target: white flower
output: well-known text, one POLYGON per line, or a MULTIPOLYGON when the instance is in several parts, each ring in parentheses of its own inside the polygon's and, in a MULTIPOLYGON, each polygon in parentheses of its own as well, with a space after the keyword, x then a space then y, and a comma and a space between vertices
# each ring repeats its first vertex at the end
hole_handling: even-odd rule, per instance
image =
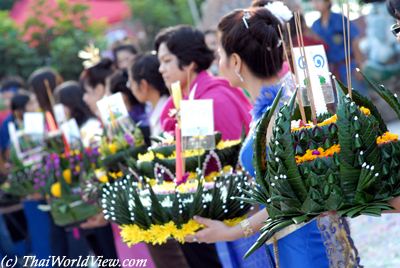
POLYGON ((279 1, 275 1, 273 2, 263 6, 268 9, 272 14, 278 18, 281 23, 284 23, 289 21, 293 16, 292 12, 290 10, 283 2, 279 1))

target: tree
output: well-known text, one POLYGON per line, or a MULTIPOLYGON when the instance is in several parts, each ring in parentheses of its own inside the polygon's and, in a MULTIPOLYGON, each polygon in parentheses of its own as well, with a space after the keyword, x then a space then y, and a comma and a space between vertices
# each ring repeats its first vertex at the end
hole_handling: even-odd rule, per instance
POLYGON ((42 65, 49 65, 58 70, 65 79, 77 79, 82 69, 82 60, 78 58, 78 52, 82 49, 90 42, 97 42, 102 43, 102 34, 105 28, 105 24, 95 23, 89 23, 88 6, 81 4, 71 4, 66 0, 58 0, 56 6, 52 6, 49 0, 38 0, 32 8, 32 14, 26 21, 24 25, 24 38, 31 47, 35 48, 42 65))
POLYGON ((40 63, 35 49, 29 47, 26 43, 22 41, 22 32, 18 29, 13 20, 9 19, 8 13, 4 11, 0 11, 0 60, 0 78, 9 75, 19 75, 26 78, 40 63))
MULTIPOLYGON (((132 13, 135 20, 137 20, 141 22, 147 35, 146 47, 151 47, 155 36, 162 28, 179 24, 194 24, 188 0, 127 0, 133 11, 132 13)), ((205 0, 195 0, 197 7, 205 0)))

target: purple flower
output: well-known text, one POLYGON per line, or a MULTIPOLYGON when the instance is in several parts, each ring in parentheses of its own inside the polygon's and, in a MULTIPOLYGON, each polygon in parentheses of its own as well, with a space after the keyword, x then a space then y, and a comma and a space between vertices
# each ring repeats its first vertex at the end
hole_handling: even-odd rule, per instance
POLYGON ((127 133, 125 134, 124 135, 125 141, 131 146, 135 145, 134 144, 134 140, 131 134, 127 133))
POLYGON ((320 155, 321 154, 318 150, 314 150, 312 153, 312 155, 320 155))

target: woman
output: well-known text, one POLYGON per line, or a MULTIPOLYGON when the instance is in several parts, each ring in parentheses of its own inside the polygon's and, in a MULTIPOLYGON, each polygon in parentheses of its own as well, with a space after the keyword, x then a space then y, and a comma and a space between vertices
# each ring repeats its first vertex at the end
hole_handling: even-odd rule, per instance
POLYGON ((57 86, 62 83, 63 79, 54 69, 48 67, 44 67, 38 69, 31 74, 28 80, 28 84, 29 88, 36 96, 40 106, 41 110, 45 112, 48 111, 53 113, 53 109, 52 105, 55 103, 52 103, 53 92, 56 87, 57 86))
POLYGON ((146 105, 139 102, 132 93, 128 85, 128 77, 127 70, 116 70, 107 80, 107 82, 110 93, 113 94, 120 92, 122 94, 124 102, 130 116, 134 123, 138 125, 142 132, 143 133, 146 144, 150 145, 150 130, 147 113, 146 112, 146 105))
MULTIPOLYGON (((156 37, 155 47, 160 64, 159 70, 164 80, 167 87, 170 88, 172 83, 179 81, 184 99, 213 99, 214 121, 215 130, 221 133, 223 139, 237 139, 241 137, 244 128, 247 134, 250 117, 249 111, 251 107, 250 103, 244 95, 239 89, 231 87, 227 81, 222 79, 211 76, 207 71, 214 59, 214 54, 207 46, 205 42, 203 33, 189 26, 180 25, 162 30, 156 37)), ((189 263, 190 267, 221 267, 214 245, 196 244, 188 245, 184 243, 181 247, 189 263)), ((176 121, 173 112, 175 108, 171 97, 166 104, 161 115, 161 122, 165 131, 173 131, 175 127, 176 121)))
MULTIPOLYGON (((211 76, 207 71, 213 61, 214 57, 213 53, 207 46, 205 42, 203 33, 189 26, 181 25, 165 29, 156 36, 155 47, 160 64, 159 71, 163 77, 167 87, 170 88, 172 83, 179 81, 182 89, 184 98, 187 99, 190 95, 195 99, 213 99, 214 118, 215 130, 221 132, 223 139, 239 139, 244 125, 247 134, 250 119, 249 110, 251 109, 251 105, 244 95, 239 89, 231 87, 227 81, 222 79, 211 76)), ((171 115, 170 111, 175 108, 170 97, 161 115, 162 124, 165 131, 173 131, 175 127, 175 119, 171 115)))
MULTIPOLYGON (((237 10, 225 16, 219 24, 218 28, 220 32, 220 72, 235 86, 245 87, 256 101, 252 112, 253 118, 251 132, 243 147, 240 158, 245 169, 254 174, 251 161, 253 157, 253 137, 254 127, 262 115, 269 107, 282 83, 277 76, 283 64, 283 49, 278 30, 279 20, 265 8, 254 8, 247 10, 237 10)), ((290 232, 286 229, 287 235, 278 240, 277 250, 280 266, 285 268, 292 267, 300 268, 304 267, 335 267, 342 261, 338 245, 343 241, 335 240, 328 227, 334 227, 328 218, 321 217, 323 220, 315 220, 290 232), (320 232, 319 226, 327 228, 328 234, 320 232), (329 250, 325 246, 329 246, 329 250)), ((188 236, 186 241, 196 241, 210 243, 217 241, 233 241, 252 234, 260 229, 268 217, 267 211, 263 209, 236 226, 230 227, 218 221, 197 217, 198 221, 208 227, 198 232, 195 236, 188 236)), ((273 245, 268 245, 264 267, 275 267, 276 263, 274 256, 273 245)), ((238 260, 237 267, 258 267, 260 264, 251 266, 238 260)), ((346 263, 346 267, 358 266, 358 263, 346 263)), ((286 96, 290 95, 290 88, 286 88, 286 96)), ((347 248, 351 253, 355 255, 352 248, 347 248)), ((347 236, 345 236, 345 243, 347 243, 347 236)))
POLYGON ((142 103, 149 103, 151 106, 151 112, 149 116, 149 121, 151 133, 152 136, 159 136, 162 132, 162 127, 160 121, 160 116, 169 96, 169 92, 165 84, 161 75, 158 71, 159 66, 159 62, 156 55, 151 54, 139 55, 134 64, 129 71, 130 89, 138 101, 142 103))
POLYGON ((103 130, 100 121, 96 118, 87 105, 83 100, 83 96, 84 92, 79 83, 74 81, 67 81, 58 86, 55 90, 55 98, 56 102, 63 105, 65 115, 67 119, 75 119, 79 128, 82 140, 83 145, 86 147, 91 146, 90 145, 99 141, 99 136, 103 135, 103 130))
POLYGON ((106 79, 113 73, 114 69, 113 63, 110 59, 104 58, 98 63, 91 67, 86 69, 82 72, 80 82, 81 82, 85 92, 84 93, 83 99, 89 107, 92 112, 99 118, 101 118, 100 113, 97 106, 97 102, 103 98, 106 94, 106 79))

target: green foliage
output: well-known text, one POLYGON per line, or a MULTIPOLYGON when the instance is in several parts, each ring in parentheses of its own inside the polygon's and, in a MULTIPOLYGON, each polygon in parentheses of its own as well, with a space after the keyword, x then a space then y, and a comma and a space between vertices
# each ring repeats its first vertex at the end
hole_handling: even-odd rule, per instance
MULTIPOLYGON (((190 8, 187 0, 145 0, 147 1, 139 0, 127 0, 132 9, 133 17, 142 23, 147 35, 147 46, 152 48, 152 43, 154 38, 160 29, 170 26, 181 24, 188 24, 193 25, 194 23, 190 10, 190 8)), ((198 7, 205 0, 195 0, 198 7)))
POLYGON ((10 10, 12 7, 15 1, 16 2, 15 0, 14 0, 1 0, 0 3, 0 10, 10 10))
POLYGON ((0 55, 1 60, 0 71, 0 77, 11 75, 20 75, 26 78, 40 63, 35 50, 22 41, 23 34, 19 30, 12 20, 8 16, 8 12, 0 11, 0 55))
POLYGON ((19 75, 26 78, 37 68, 44 66, 51 66, 60 72, 65 79, 77 79, 82 71, 82 60, 78 58, 78 52, 86 45, 90 42, 95 42, 99 45, 104 45, 101 36, 104 29, 104 25, 97 23, 89 23, 88 8, 86 5, 78 4, 72 4, 65 0, 57 0, 58 6, 55 7, 49 4, 51 0, 37 0, 32 7, 32 12, 20 29, 19 29, 5 12, 0 12, 0 33, 2 37, 0 40, 0 55, 2 55, 2 65, 0 68, 0 77, 7 75, 19 75))

